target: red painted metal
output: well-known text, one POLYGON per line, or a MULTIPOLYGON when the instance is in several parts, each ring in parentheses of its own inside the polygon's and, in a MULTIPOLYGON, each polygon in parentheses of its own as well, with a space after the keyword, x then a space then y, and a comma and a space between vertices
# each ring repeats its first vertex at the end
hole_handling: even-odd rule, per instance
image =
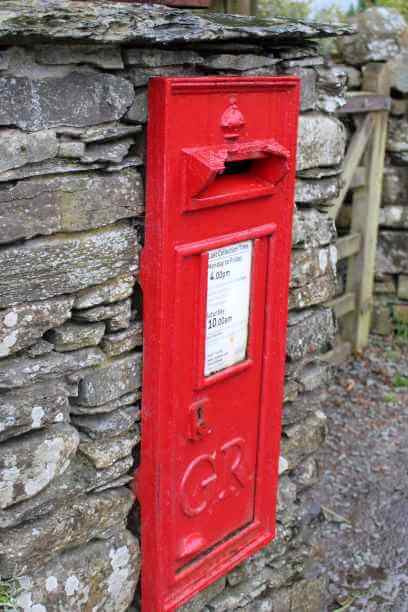
POLYGON ((296 77, 206 78, 157 78, 150 81, 149 100, 146 234, 141 266, 141 279, 144 297, 144 357, 141 464, 137 478, 137 495, 141 503, 142 547, 142 612, 171 612, 274 538, 275 514, 285 353, 299 86, 296 77), (230 261, 249 264, 247 298, 250 304, 248 338, 241 361, 206 372, 206 350, 207 326, 229 323, 230 318, 206 311, 209 292, 209 260, 225 254, 224 247, 230 246, 231 258, 219 274, 228 276, 230 261))

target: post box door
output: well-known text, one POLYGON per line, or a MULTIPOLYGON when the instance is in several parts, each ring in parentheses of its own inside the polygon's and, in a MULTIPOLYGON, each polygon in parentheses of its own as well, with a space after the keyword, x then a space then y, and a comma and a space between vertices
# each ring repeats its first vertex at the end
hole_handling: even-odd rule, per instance
POLYGON ((297 78, 252 78, 152 79, 149 95, 148 186, 145 245, 142 256, 142 280, 145 328, 141 463, 136 485, 142 514, 142 605, 145 612, 173 610, 269 541, 274 535, 276 493, 287 314, 287 302, 298 100, 297 78))

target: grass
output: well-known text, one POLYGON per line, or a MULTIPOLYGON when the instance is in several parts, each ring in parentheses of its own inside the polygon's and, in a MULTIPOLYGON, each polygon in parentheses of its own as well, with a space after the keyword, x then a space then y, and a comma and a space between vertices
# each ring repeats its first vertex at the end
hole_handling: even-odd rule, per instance
POLYGON ((10 580, 5 580, 0 577, 0 610, 2 610, 11 612, 16 610, 16 606, 15 601, 13 595, 16 590, 16 585, 14 581, 10 580))
MULTIPOLYGON (((366 593, 362 592, 357 591, 352 594, 351 594, 342 602, 341 603, 341 607, 339 608, 334 609, 333 612, 344 612, 350 608, 352 604, 356 602, 357 599, 365 594, 366 593)), ((366 591, 367 594, 370 591, 366 591)))
POLYGON ((404 344, 408 342, 408 324, 399 321, 395 321, 395 326, 394 328, 396 337, 401 344, 404 344))
POLYGON ((333 611, 336 612, 342 612, 348 610, 352 604, 353 604, 357 597, 357 595, 353 595, 347 598, 347 599, 340 608, 337 608, 333 611))
POLYGON ((394 377, 393 382, 394 389, 395 388, 408 388, 408 377, 398 374, 394 377))

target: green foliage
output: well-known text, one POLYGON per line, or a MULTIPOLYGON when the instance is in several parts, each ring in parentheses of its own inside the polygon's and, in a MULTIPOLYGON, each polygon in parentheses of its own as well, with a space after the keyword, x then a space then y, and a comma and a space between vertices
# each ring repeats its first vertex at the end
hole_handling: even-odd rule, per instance
POLYGON ((0 610, 6 612, 4 611, 12 612, 16 610, 15 603, 13 595, 16 590, 16 586, 15 581, 5 580, 0 577, 0 610))
POLYGON ((331 24, 338 23, 342 24, 347 23, 347 18, 348 14, 341 10, 338 6, 334 5, 334 6, 323 9, 317 12, 314 18, 314 21, 322 23, 327 23, 331 24))
MULTIPOLYGON (((331 23, 336 22, 345 22, 347 16, 352 16, 373 6, 383 6, 396 9, 398 11, 408 19, 408 0, 358 0, 356 8, 353 6, 345 13, 335 5, 326 9, 321 10, 318 14, 314 16, 314 21, 331 23)), ((312 0, 258 0, 258 15, 262 17, 282 17, 305 20, 310 19, 312 4, 312 0)))
POLYGON ((309 17, 311 8, 311 0, 258 0, 258 15, 262 17, 284 17, 294 19, 306 19, 309 17))
POLYGON ((377 5, 395 9, 401 13, 404 17, 408 19, 408 5, 407 0, 377 0, 377 5))
POLYGON ((360 12, 365 10, 373 6, 374 6, 378 5, 377 0, 358 0, 357 8, 357 12, 360 12))
POLYGON ((404 17, 408 18, 408 4, 407 0, 358 0, 357 9, 351 8, 348 14, 353 15, 374 6, 382 6, 395 9, 401 13, 404 17))
POLYGON ((393 384, 394 388, 408 388, 408 377, 398 374, 394 377, 393 384))
POLYGON ((408 342, 408 325, 407 323, 396 320, 394 322, 394 328, 395 334, 398 340, 403 343, 408 342))

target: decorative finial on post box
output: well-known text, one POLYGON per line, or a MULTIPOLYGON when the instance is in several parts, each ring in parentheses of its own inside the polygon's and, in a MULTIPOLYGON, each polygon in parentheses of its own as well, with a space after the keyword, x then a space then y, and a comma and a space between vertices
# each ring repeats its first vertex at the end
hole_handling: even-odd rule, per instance
POLYGON ((238 139, 241 131, 245 125, 245 119, 237 104, 236 98, 233 95, 230 99, 230 104, 227 108, 222 115, 221 120, 221 127, 223 130, 225 139, 228 140, 234 141, 238 139))

